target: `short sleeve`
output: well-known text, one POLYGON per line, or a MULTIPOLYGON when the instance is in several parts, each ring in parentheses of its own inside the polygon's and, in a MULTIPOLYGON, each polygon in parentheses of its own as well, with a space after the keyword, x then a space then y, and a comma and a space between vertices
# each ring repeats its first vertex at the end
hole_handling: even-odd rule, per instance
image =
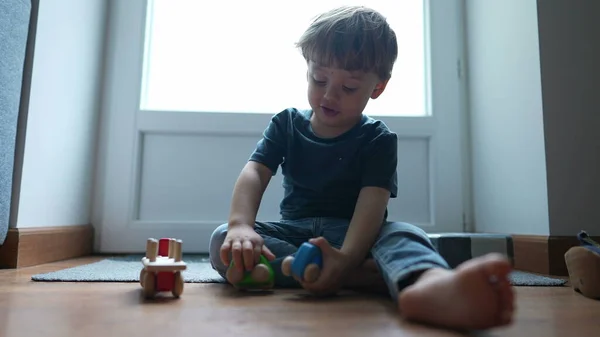
POLYGON ((398 140, 397 135, 391 132, 387 132, 379 135, 371 141, 364 154, 364 159, 362 179, 362 187, 372 186, 384 188, 390 191, 391 198, 397 197, 397 164, 398 160, 397 156, 398 140))
POLYGON ((261 138, 258 142, 254 151, 249 158, 250 161, 258 162, 268 167, 273 173, 275 175, 279 166, 285 158, 287 146, 287 120, 286 111, 277 114, 272 118, 266 129, 265 129, 261 138))

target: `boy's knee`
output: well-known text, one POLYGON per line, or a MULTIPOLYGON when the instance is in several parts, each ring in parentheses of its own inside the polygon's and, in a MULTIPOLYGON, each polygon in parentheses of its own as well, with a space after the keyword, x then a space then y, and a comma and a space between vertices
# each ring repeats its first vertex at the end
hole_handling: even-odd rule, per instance
POLYGON ((429 242, 430 240, 427 233, 421 228, 415 225, 403 222, 387 222, 383 227, 380 234, 380 238, 391 236, 396 236, 417 238, 429 242))
POLYGON ((228 225, 226 223, 217 227, 213 232, 210 239, 209 244, 209 258, 212 265, 215 268, 223 264, 220 257, 220 250, 222 245, 226 238, 228 225))
POLYGON ((229 225, 227 223, 220 225, 215 229, 211 235, 210 242, 210 246, 218 245, 220 249, 220 247, 224 241, 227 234, 228 226, 229 225))

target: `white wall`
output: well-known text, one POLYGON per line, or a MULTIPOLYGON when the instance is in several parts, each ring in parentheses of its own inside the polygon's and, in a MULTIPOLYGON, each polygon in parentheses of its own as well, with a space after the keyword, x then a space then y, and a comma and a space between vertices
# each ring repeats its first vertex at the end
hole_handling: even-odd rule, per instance
POLYGON ((20 192, 18 203, 18 217, 12 227, 39 227, 90 224, 93 173, 95 162, 96 135, 102 60, 105 24, 106 0, 40 0, 31 84, 20 192))
POLYGON ((542 98, 536 0, 499 0, 495 1, 467 0, 467 17, 468 79, 472 151, 473 195, 473 214, 476 231, 521 234, 549 235, 548 201, 547 197, 542 98))

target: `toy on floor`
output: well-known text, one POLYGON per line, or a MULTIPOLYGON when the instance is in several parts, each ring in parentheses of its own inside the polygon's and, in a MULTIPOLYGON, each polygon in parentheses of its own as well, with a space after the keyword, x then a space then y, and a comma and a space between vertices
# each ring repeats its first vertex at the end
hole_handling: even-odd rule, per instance
POLYGON ((150 298, 154 297, 158 292, 170 292, 177 298, 181 296, 184 286, 184 280, 181 272, 187 268, 186 264, 182 259, 182 241, 171 238, 162 238, 158 240, 151 238, 147 240, 146 252, 146 256, 142 258, 143 268, 140 274, 140 281, 145 297, 150 298))
POLYGON ((568 272, 571 285, 574 290, 579 292, 585 297, 593 299, 600 299, 600 244, 591 239, 585 231, 581 231, 578 235, 578 239, 581 245, 570 248, 564 255, 566 265, 568 272))
POLYGON ((305 242, 300 247, 294 256, 289 256, 284 259, 282 263, 282 273, 287 276, 292 276, 299 281, 313 282, 319 277, 322 266, 322 254, 320 249, 311 243, 305 242))
MULTIPOLYGON (((242 280, 234 284, 235 288, 247 290, 261 290, 273 288, 274 284, 274 272, 269 262, 265 257, 261 255, 259 263, 254 268, 252 271, 245 272, 242 280)), ((232 260, 226 275, 227 279, 232 279, 230 274, 236 272, 234 268, 235 264, 232 260)))

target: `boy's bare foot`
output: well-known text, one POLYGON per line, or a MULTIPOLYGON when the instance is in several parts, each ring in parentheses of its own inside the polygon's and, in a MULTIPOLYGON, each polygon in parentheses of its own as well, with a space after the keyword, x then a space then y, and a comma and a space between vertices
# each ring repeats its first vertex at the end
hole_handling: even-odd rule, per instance
POLYGON ((424 272, 416 282, 400 293, 398 301, 401 314, 408 319, 430 324, 456 329, 486 329, 511 324, 514 307, 514 296, 508 277, 511 267, 509 262, 499 254, 489 254, 465 262, 453 270, 433 269, 424 272))

